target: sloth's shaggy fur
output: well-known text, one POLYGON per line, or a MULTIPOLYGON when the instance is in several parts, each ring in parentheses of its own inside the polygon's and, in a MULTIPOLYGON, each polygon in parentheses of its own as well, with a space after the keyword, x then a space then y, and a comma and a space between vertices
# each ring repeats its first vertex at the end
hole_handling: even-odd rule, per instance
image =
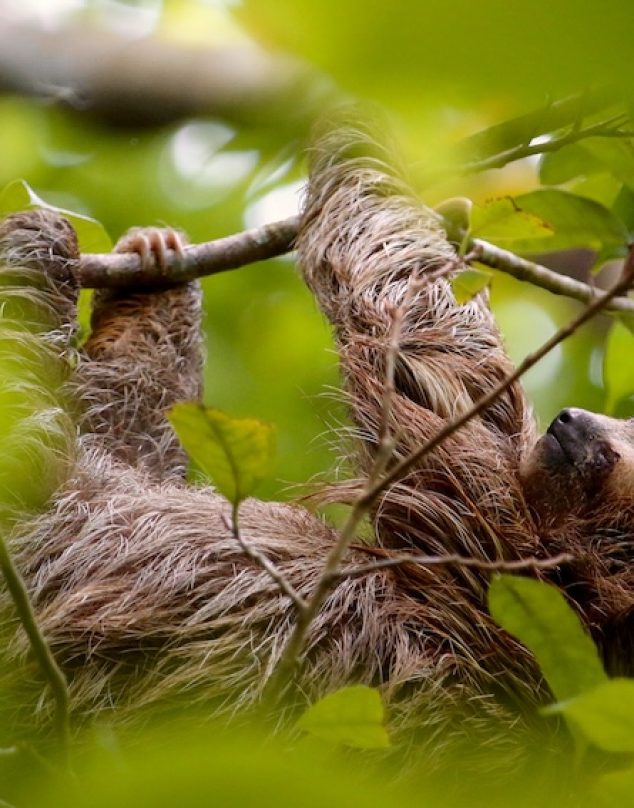
MULTIPOLYGON (((256 704, 294 625, 293 607, 264 570, 246 557, 227 529, 228 503, 212 490, 184 483, 184 457, 162 411, 176 400, 196 398, 200 391, 200 294, 196 283, 150 294, 97 296, 91 339, 79 354, 71 381, 53 388, 66 445, 50 462, 71 461, 42 515, 16 518, 10 545, 30 590, 42 628, 68 678, 76 717, 111 710, 119 717, 180 699, 225 711, 256 704), (77 434, 66 412, 68 392, 79 404, 77 434)), ((511 369, 483 294, 458 306, 445 271, 455 255, 432 213, 415 201, 363 127, 327 129, 316 141, 297 249, 304 276, 335 330, 351 415, 359 434, 358 469, 361 480, 375 454, 383 397, 384 361, 394 308, 402 301, 413 270, 427 279, 411 300, 403 325, 391 419, 398 433, 397 457, 405 456, 504 377, 511 369)), ((492 721, 509 728, 529 725, 531 709, 546 696, 532 656, 492 622, 484 606, 488 578, 474 569, 406 566, 339 582, 310 629, 305 656, 288 698, 299 706, 348 683, 365 683, 382 688, 392 729, 421 729, 430 749, 438 753, 453 736, 472 744, 480 728, 508 749, 509 737, 489 732, 492 721)), ((547 556, 563 549, 575 552, 578 561, 557 573, 608 656, 623 661, 632 631, 622 631, 634 607, 634 574, 631 569, 634 516, 631 491, 616 493, 600 509, 571 514, 554 526, 532 511, 524 496, 520 471, 538 436, 520 385, 514 384, 479 417, 473 419, 382 496, 372 516, 376 545, 350 551, 351 563, 405 549, 439 554, 454 552, 484 560, 547 556)), ((23 295, 46 311, 38 344, 61 369, 76 304, 71 269, 77 254, 72 228, 48 211, 10 216, 0 230, 5 295, 23 295)), ((335 537, 333 531, 309 511, 296 506, 247 500, 240 511, 243 537, 272 559, 300 593, 309 595, 335 537)), ((329 490, 323 498, 351 501, 361 484, 353 480, 329 490)), ((23 658, 27 647, 17 631, 12 651, 23 658)))

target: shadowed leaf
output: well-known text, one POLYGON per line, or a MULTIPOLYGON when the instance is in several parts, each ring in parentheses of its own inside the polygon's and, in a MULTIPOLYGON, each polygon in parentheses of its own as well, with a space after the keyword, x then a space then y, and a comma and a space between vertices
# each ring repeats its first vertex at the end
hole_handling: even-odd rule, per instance
POLYGON ((496 622, 526 646, 534 655, 555 697, 560 700, 568 699, 607 680, 595 645, 583 628, 581 622, 560 591, 553 586, 536 580, 506 575, 502 575, 494 579, 489 590, 489 609, 496 622))

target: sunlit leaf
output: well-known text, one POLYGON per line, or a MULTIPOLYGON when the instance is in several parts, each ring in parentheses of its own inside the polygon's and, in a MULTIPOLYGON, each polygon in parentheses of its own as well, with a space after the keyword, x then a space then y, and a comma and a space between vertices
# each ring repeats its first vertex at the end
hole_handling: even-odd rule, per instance
POLYGON ((623 322, 616 320, 613 324, 607 339, 604 356, 603 371, 604 384, 606 391, 605 411, 612 414, 622 399, 634 394, 634 334, 623 322))
POLYGON ((212 480, 220 492, 232 502, 237 503, 252 494, 259 481, 269 473, 274 452, 274 436, 272 427, 255 419, 243 419, 233 418, 220 411, 192 403, 180 403, 171 408, 168 417, 188 454, 212 480))
POLYGON ((457 303, 460 304, 466 303, 488 286, 492 278, 492 274, 479 269, 468 269, 459 273, 452 281, 452 286, 457 303))
POLYGON ((34 190, 23 180, 15 180, 7 185, 0 193, 0 217, 23 210, 35 208, 41 208, 55 211, 69 221, 76 231, 81 252, 108 252, 112 247, 112 242, 105 229, 101 223, 91 217, 51 205, 38 196, 34 190))
POLYGON ((385 748, 391 744, 384 726, 384 707, 378 691, 369 687, 359 685, 344 688, 328 695, 307 709, 297 723, 300 728, 322 739, 359 748, 385 748))
POLYGON ((496 622, 526 646, 534 655, 553 693, 559 701, 567 699, 604 682, 607 678, 600 661, 597 649, 592 640, 583 628, 578 617, 559 590, 553 586, 533 579, 502 575, 493 580, 489 592, 489 609, 496 622))
POLYGON ((509 196, 488 201, 485 205, 474 205, 472 210, 470 236, 484 238, 491 241, 500 246, 509 247, 519 241, 543 239, 551 238, 553 234, 551 227, 538 217, 524 211, 509 196))
POLYGON ((544 709, 545 713, 561 713, 574 720, 575 724, 581 729, 589 741, 601 748, 611 752, 634 752, 634 679, 616 678, 605 682, 594 688, 566 701, 551 705, 544 709))

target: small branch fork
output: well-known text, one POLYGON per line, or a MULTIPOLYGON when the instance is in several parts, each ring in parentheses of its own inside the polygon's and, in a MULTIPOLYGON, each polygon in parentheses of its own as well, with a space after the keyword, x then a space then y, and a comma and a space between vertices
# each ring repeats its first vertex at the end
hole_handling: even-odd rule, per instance
MULTIPOLYGON (((204 276, 216 274, 291 252, 299 230, 299 215, 213 241, 187 246, 182 256, 168 251, 164 268, 150 261, 143 265, 139 256, 133 253, 87 254, 82 256, 77 266, 76 274, 79 285, 86 288, 146 288, 150 290, 159 286, 185 282, 204 276)), ((588 303, 606 294, 586 284, 564 276, 536 263, 529 261, 480 239, 474 239, 466 246, 481 263, 556 294, 570 297, 584 303, 588 303)), ((616 297, 606 302, 605 310, 634 313, 634 301, 626 297, 616 297)))

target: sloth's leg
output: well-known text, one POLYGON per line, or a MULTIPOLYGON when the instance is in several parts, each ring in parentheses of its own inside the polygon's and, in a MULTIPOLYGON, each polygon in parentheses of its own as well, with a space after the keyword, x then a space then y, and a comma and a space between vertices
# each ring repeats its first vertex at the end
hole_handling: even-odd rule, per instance
MULTIPOLYGON (((201 395, 202 353, 200 330, 201 292, 196 282, 148 293, 99 292, 95 294, 92 322, 92 333, 84 349, 85 359, 80 365, 78 376, 79 391, 86 407, 84 429, 100 436, 108 450, 124 462, 143 468, 157 480, 179 477, 184 474, 186 459, 165 416, 165 410, 178 401, 196 399, 201 395)), ((133 230, 118 243, 116 249, 125 252, 137 252, 143 260, 149 260, 152 254, 159 263, 164 261, 166 250, 182 250, 181 238, 175 231, 150 228, 143 230, 133 230)))

